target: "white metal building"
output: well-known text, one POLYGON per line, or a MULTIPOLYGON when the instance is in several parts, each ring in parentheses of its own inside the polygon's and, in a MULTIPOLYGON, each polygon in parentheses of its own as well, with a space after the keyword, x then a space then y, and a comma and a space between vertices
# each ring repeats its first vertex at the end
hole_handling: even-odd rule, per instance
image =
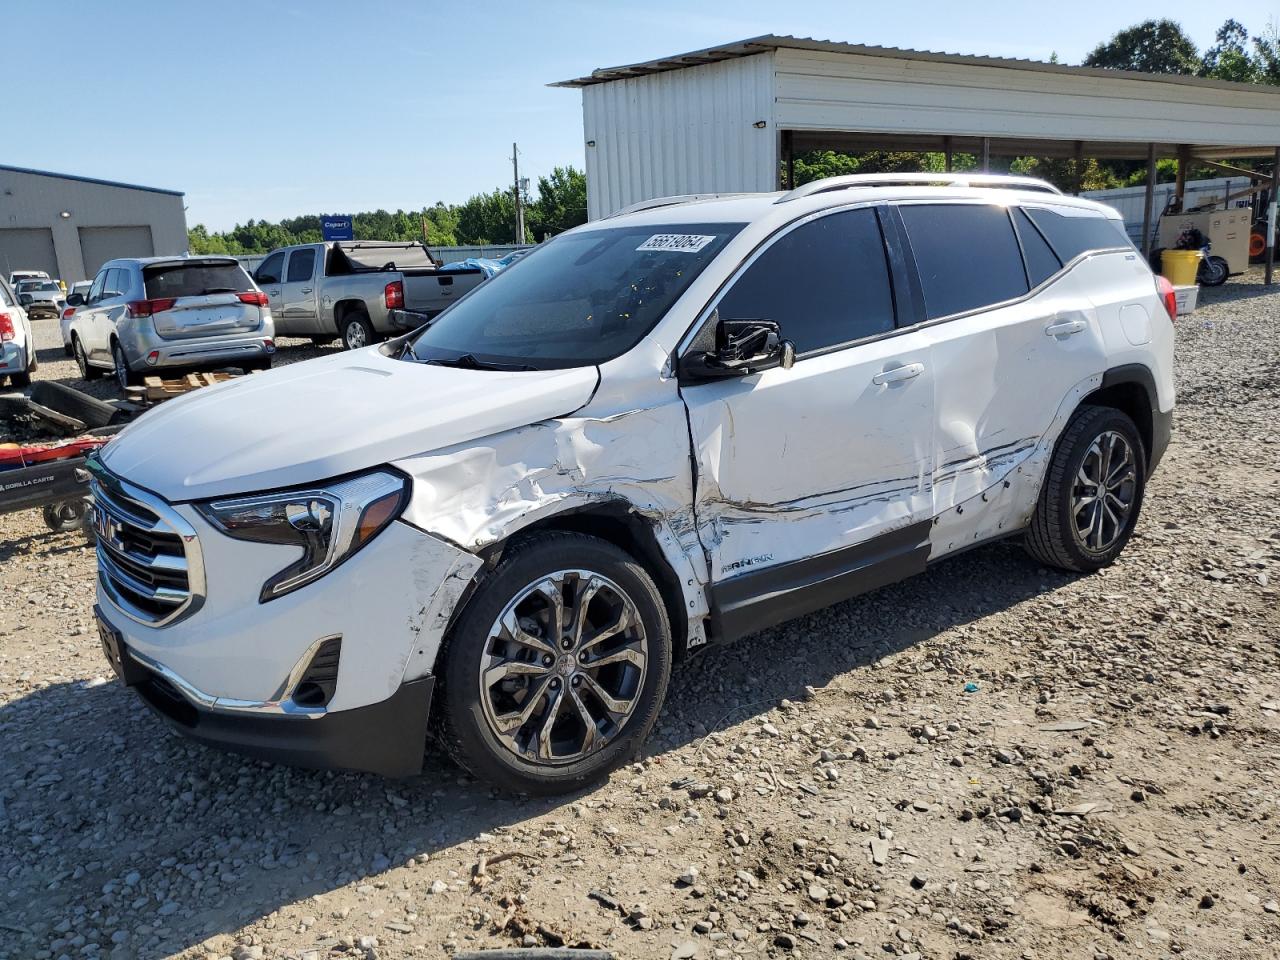
POLYGON ((773 190, 790 185, 789 162, 795 153, 818 149, 964 152, 979 155, 1146 159, 1153 171, 1156 157, 1215 159, 1274 156, 1280 144, 1280 87, 1069 66, 1024 60, 945 54, 769 35, 648 62, 595 70, 591 75, 553 85, 582 88, 589 217, 596 219, 634 202, 664 195, 773 190))
POLYGON ((188 250, 185 211, 182 192, 0 165, 0 269, 6 277, 15 269, 40 269, 68 283, 92 277, 103 262, 117 257, 180 254, 188 250))

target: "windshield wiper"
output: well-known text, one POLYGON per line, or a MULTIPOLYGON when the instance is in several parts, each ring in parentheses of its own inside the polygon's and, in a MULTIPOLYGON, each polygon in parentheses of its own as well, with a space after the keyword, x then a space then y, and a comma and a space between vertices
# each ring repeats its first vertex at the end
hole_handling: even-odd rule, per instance
POLYGON ((511 364, 483 361, 476 358, 473 354, 465 353, 453 359, 439 358, 430 358, 423 361, 428 364, 476 370, 515 371, 534 371, 539 368, 525 364, 511 364))

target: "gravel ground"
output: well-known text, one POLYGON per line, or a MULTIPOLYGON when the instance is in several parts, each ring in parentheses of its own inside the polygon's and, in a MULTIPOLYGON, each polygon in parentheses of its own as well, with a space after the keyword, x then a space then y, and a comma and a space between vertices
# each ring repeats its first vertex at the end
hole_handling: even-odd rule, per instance
MULTIPOLYGON (((1119 564, 1087 579, 1041 570, 1011 543, 975 550, 910 581, 703 655, 677 673, 649 754, 596 789, 558 802, 509 797, 477 784, 435 755, 427 775, 407 782, 291 770, 224 755, 174 737, 107 674, 91 623, 93 558, 77 535, 47 535, 35 513, 0 519, 0 957, 396 958, 507 946, 597 946, 627 957, 884 956, 911 958, 1276 958, 1280 952, 1280 622, 1275 581, 1280 552, 1280 342, 1276 330, 1279 300, 1251 276, 1202 294, 1203 308, 1180 324, 1175 442, 1151 485, 1139 529, 1119 564)), ((72 378, 51 322, 40 321, 42 376, 72 378)), ((321 352, 299 347, 284 350, 282 362, 321 352)))

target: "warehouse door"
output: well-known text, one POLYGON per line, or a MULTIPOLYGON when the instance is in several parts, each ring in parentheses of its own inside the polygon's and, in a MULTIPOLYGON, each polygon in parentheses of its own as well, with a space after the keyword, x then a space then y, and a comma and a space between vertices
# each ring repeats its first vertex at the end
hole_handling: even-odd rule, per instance
POLYGON ((20 270, 43 270, 55 279, 60 276, 51 231, 47 228, 10 228, 0 230, 0 267, 6 280, 12 272, 20 270))
POLYGON ((79 232, 86 277, 94 276, 103 263, 116 258, 153 256, 154 251, 150 226, 80 227, 79 232))

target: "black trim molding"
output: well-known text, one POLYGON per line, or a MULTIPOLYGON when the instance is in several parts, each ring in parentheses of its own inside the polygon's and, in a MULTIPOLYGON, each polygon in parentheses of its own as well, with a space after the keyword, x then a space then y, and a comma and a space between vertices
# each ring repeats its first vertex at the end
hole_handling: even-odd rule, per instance
POLYGON ((711 586, 710 597, 713 640, 725 643, 895 582, 924 571, 928 562, 930 521, 926 520, 886 533, 865 542, 823 554, 732 577, 711 586))

